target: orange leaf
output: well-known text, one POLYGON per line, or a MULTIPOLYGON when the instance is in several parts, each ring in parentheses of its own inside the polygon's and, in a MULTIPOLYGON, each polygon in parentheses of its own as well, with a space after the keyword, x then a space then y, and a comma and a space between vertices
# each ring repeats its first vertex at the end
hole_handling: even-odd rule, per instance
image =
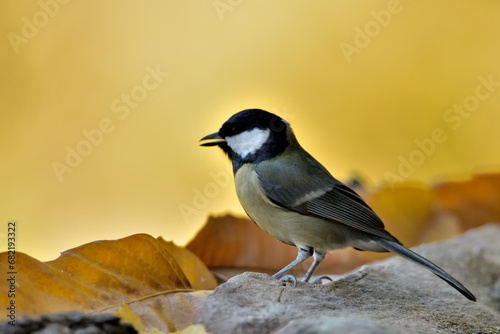
POLYGON ((219 217, 209 217, 207 223, 189 243, 186 247, 195 254, 210 268, 227 267, 274 269, 280 266, 284 266, 294 260, 297 254, 296 248, 282 243, 273 238, 265 232, 249 219, 235 217, 230 215, 219 217))
POLYGON ((188 293, 177 293, 151 297, 136 301, 132 301, 119 307, 106 310, 110 312, 116 312, 116 315, 120 316, 123 322, 131 323, 135 328, 141 332, 150 333, 157 331, 165 333, 181 330, 186 328, 192 324, 205 299, 210 292, 206 291, 197 291, 188 293))
MULTIPOLYGON (((44 263, 21 253, 17 253, 16 264, 16 292, 15 301, 18 307, 18 316, 27 315, 38 315, 72 310, 85 311, 97 311, 125 301, 141 298, 161 292, 192 291, 192 286, 182 267, 178 262, 178 258, 192 275, 197 274, 204 278, 203 286, 212 288, 216 286, 215 280, 202 263, 191 252, 185 252, 175 244, 143 234, 139 234, 113 241, 97 241, 63 252, 58 259, 44 263), (193 266, 199 267, 193 271, 193 266)), ((0 270, 7 273, 7 253, 1 253, 0 258, 0 270)), ((0 306, 5 307, 10 301, 6 294, 0 294, 0 306)), ((8 291, 8 281, 2 280, 0 284, 1 291, 8 291)), ((198 280, 191 276, 193 284, 198 284, 198 280)))
POLYGON ((458 182, 452 182, 440 184, 434 187, 433 191, 436 195, 438 205, 440 210, 454 214, 459 220, 463 230, 479 226, 491 222, 496 222, 500 221, 500 174, 488 174, 486 175, 478 175, 466 181, 458 182))

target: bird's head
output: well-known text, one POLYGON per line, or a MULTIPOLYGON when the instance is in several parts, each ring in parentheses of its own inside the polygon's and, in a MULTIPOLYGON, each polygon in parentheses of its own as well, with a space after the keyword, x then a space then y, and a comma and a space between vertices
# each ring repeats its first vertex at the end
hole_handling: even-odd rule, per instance
POLYGON ((276 115, 260 109, 247 109, 235 114, 224 123, 218 132, 203 137, 200 141, 214 140, 202 143, 201 146, 218 146, 228 155, 232 162, 235 171, 245 163, 255 163, 271 159, 283 153, 292 141, 296 141, 294 135, 288 122, 276 115))

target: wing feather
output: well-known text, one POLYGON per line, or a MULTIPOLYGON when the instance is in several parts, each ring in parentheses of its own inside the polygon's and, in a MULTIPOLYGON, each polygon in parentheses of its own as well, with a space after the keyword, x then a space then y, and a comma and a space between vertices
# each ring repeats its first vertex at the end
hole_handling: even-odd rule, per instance
POLYGON ((386 230, 383 223, 380 219, 366 203, 360 198, 355 199, 345 195, 345 190, 346 186, 342 184, 341 186, 336 186, 331 190, 322 196, 312 199, 304 204, 301 208, 289 208, 303 214, 318 216, 330 220, 337 221, 359 230, 385 238, 394 239, 386 230))
POLYGON ((302 214, 316 216, 324 219, 342 223, 353 228, 387 239, 398 241, 385 230, 383 223, 380 219, 358 194, 329 174, 327 170, 306 152, 302 150, 300 156, 292 157, 291 161, 296 161, 297 158, 305 160, 302 166, 307 166, 306 173, 293 163, 272 161, 261 162, 255 169, 268 198, 277 205, 302 214), (303 178, 303 174, 315 176, 303 178))

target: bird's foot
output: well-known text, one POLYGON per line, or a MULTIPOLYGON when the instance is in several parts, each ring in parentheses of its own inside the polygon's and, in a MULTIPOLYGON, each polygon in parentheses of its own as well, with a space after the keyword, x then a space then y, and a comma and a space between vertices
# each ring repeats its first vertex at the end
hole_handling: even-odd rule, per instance
POLYGON ((330 281, 334 281, 328 276, 325 275, 323 276, 318 277, 309 283, 314 284, 322 284, 322 280, 325 279, 330 281))
POLYGON ((297 283, 297 279, 292 275, 286 275, 279 279, 282 282, 288 282, 293 283, 293 286, 296 287, 297 283))

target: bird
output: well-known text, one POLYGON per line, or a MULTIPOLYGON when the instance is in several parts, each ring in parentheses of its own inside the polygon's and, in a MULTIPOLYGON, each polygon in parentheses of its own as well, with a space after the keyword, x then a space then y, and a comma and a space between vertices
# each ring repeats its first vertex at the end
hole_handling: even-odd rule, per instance
POLYGON ((298 264, 313 256, 314 261, 301 281, 308 282, 315 270, 329 251, 350 247, 360 251, 391 252, 424 267, 442 279, 471 301, 476 301, 476 297, 456 279, 435 264, 405 247, 399 240, 386 230, 383 222, 378 216, 356 192, 332 176, 327 169, 307 152, 299 143, 289 123, 277 115, 261 109, 246 109, 233 115, 223 124, 219 130, 200 139, 200 146, 209 147, 215 146, 221 148, 232 163, 236 193, 243 208, 252 221, 266 232, 279 241, 298 248, 298 254, 295 260, 273 275, 275 279, 296 281, 294 277, 286 274, 298 264))

